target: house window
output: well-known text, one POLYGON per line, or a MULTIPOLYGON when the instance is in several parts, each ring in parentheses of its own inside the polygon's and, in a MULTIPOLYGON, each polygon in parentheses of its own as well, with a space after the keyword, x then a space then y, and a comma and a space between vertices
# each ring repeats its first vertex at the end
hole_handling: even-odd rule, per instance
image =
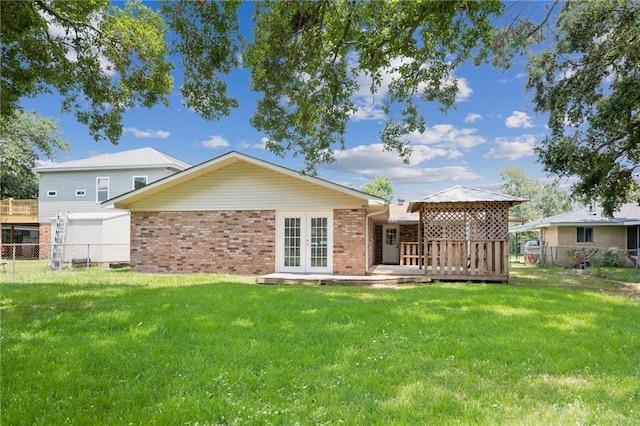
POLYGON ((86 191, 84 190, 75 190, 75 196, 80 197, 84 197, 86 195, 86 191))
POLYGON ((109 199, 109 177, 97 177, 96 180, 96 203, 100 203, 109 199))
POLYGON ((134 190, 138 189, 147 185, 148 181, 148 177, 146 176, 134 176, 133 179, 133 188, 134 190))
POLYGON ((593 242, 593 228, 591 227, 577 227, 577 242, 582 243, 588 242, 591 243, 593 242))
POLYGON ((57 190, 48 190, 47 193, 47 197, 57 197, 57 190))

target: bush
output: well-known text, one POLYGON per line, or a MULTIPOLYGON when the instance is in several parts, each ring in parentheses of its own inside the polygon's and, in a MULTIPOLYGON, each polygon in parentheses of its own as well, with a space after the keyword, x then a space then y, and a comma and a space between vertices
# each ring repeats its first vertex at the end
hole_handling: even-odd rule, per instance
POLYGON ((613 267, 620 266, 621 262, 618 253, 618 248, 614 247, 611 247, 598 254, 594 260, 597 266, 609 267, 613 267))

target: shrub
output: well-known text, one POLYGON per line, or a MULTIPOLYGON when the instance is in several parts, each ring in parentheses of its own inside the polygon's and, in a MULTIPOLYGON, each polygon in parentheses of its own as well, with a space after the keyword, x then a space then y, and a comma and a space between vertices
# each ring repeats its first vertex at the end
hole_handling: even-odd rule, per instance
POLYGON ((621 263, 618 254, 618 248, 614 247, 610 247, 599 254, 598 255, 594 261, 598 266, 609 267, 613 267, 620 266, 621 263))

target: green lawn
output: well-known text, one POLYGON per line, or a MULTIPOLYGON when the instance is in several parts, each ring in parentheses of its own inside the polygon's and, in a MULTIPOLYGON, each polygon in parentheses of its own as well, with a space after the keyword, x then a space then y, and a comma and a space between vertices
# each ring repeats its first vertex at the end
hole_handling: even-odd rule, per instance
POLYGON ((640 424, 640 294, 637 287, 585 275, 579 272, 515 266, 510 284, 439 284, 391 289, 331 286, 257 286, 244 279, 203 275, 153 275, 95 269, 48 273, 37 263, 32 271, 18 273, 19 282, 1 284, 1 424, 342 424, 640 424))

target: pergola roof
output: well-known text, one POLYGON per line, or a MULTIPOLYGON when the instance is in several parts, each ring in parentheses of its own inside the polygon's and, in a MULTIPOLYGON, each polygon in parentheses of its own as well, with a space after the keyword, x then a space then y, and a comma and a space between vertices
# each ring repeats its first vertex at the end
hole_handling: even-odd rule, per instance
POLYGON ((491 202, 506 202, 513 206, 529 200, 522 198, 462 185, 457 185, 432 194, 420 200, 413 201, 409 203, 408 212, 414 212, 420 209, 420 206, 429 203, 468 203, 491 202))

